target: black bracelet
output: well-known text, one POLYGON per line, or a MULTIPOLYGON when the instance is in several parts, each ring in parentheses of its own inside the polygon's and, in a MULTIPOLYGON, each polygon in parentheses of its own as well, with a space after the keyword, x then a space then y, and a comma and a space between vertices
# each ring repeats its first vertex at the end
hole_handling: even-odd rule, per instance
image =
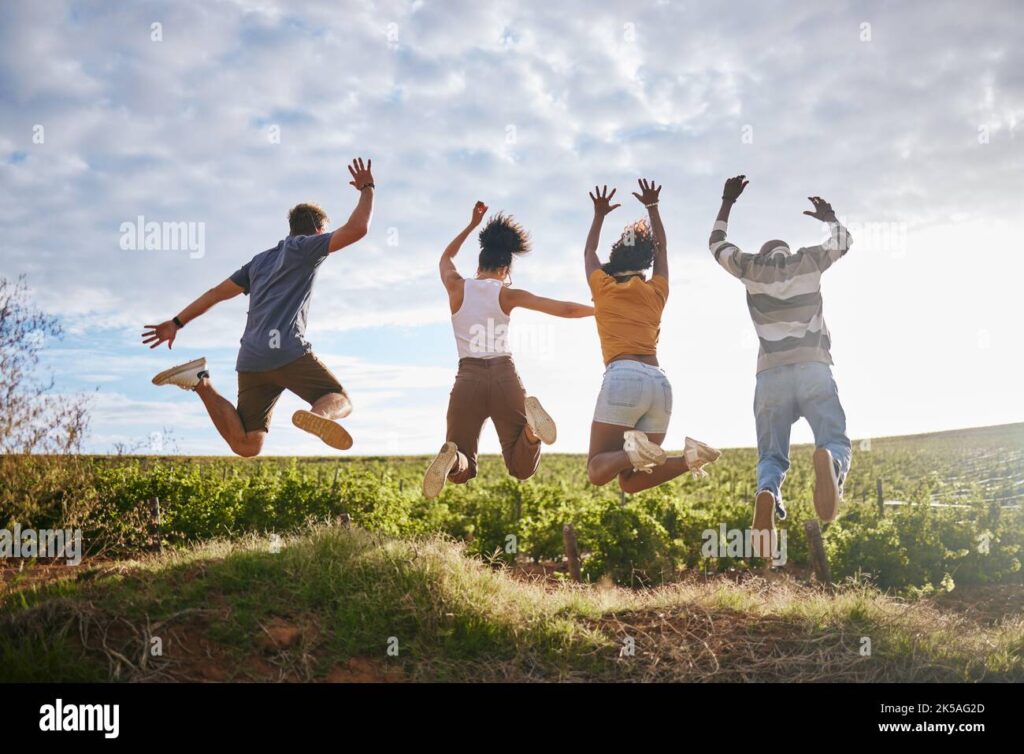
POLYGON ((176 315, 172 320, 175 325, 180 329, 184 327, 184 325, 176 315))
POLYGON ((371 182, 371 183, 364 184, 363 186, 358 189, 361 191, 367 188, 375 188, 375 184, 371 182))
POLYGON ((723 195, 722 198, 723 201, 727 201, 731 203, 735 203, 736 199, 734 198, 730 198, 723 195))

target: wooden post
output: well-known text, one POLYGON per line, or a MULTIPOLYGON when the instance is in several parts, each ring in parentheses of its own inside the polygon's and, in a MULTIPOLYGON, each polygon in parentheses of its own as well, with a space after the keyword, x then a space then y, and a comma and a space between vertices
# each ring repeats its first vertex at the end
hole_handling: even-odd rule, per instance
POLYGON ((807 538, 811 563, 817 580, 831 592, 833 586, 828 563, 824 548, 820 526, 817 519, 804 520, 803 524, 807 538))
POLYGON ((626 503, 626 495, 625 491, 620 488, 620 505, 625 507, 626 503))
POLYGON ((335 471, 332 483, 332 491, 336 487, 341 468, 339 463, 335 471))
POLYGON ((158 553, 162 551, 161 514, 159 500, 157 497, 153 497, 148 500, 149 518, 150 550, 158 553))
POLYGON ((574 581, 581 582, 581 573, 577 539, 574 527, 570 524, 563 525, 563 541, 569 570, 570 574, 574 581))
POLYGON ((881 478, 876 480, 877 503, 879 516, 883 518, 885 514, 884 503, 883 484, 881 478))

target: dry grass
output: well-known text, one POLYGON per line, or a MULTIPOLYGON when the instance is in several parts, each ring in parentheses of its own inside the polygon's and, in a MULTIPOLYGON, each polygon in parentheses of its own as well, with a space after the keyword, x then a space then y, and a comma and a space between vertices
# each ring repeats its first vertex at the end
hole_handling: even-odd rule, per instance
POLYGON ((528 582, 465 554, 461 545, 443 538, 393 539, 335 527, 317 527, 288 539, 276 555, 260 537, 210 543, 196 549, 112 565, 60 585, 29 584, 20 594, 0 595, 0 676, 7 680, 110 679, 128 681, 330 680, 335 681, 514 681, 759 682, 1024 680, 1024 616, 1017 612, 978 623, 968 611, 944 609, 927 601, 908 602, 856 583, 844 584, 833 596, 789 579, 693 582, 647 590, 528 582), (163 641, 163 654, 155 657, 149 650, 154 636, 163 641), (392 636, 398 641, 398 657, 386 652, 392 636), (864 639, 871 640, 871 653, 863 654, 864 639))

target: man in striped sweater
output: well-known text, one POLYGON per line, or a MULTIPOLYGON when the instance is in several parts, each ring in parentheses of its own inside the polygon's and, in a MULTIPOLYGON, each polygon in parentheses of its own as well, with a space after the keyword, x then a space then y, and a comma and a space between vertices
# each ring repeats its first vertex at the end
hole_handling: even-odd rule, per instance
POLYGON ((753 529, 760 532, 774 529, 775 514, 783 521, 786 515, 780 490, 789 466, 790 426, 803 416, 813 430, 816 448, 813 459, 815 475, 814 504, 818 517, 827 522, 836 518, 851 457, 851 444, 846 432, 846 419, 831 371, 830 336, 824 320, 820 283, 821 274, 848 251, 853 239, 838 220, 831 206, 819 197, 809 197, 814 209, 803 213, 828 224, 831 236, 823 244, 792 250, 781 240, 766 241, 757 254, 745 253, 727 240, 727 225, 731 207, 748 183, 742 174, 726 181, 720 210, 708 243, 717 263, 744 283, 748 308, 760 343, 754 406, 759 455, 753 529))

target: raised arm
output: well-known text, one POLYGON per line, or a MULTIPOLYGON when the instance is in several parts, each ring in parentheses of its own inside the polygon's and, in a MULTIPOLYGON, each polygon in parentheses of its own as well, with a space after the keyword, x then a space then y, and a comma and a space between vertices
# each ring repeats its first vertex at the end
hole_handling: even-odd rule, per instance
POLYGON ((595 186, 595 191, 588 193, 593 202, 594 212, 592 224, 587 237, 584 254, 585 260, 585 270, 588 282, 592 273, 602 266, 597 254, 604 217, 613 210, 622 205, 618 204, 609 204, 617 189, 613 189, 609 194, 606 184, 603 189, 595 186))
POLYGON ((368 160, 364 166, 362 158, 356 158, 348 168, 352 178, 350 185, 354 186, 359 193, 359 199, 355 208, 346 223, 332 232, 328 247, 328 253, 332 253, 361 239, 367 234, 372 214, 374 192, 375 188, 373 177, 371 172, 372 160, 368 160))
POLYGON ((727 180, 723 190, 722 203, 709 238, 709 247, 716 261, 731 274, 739 278, 743 275, 743 254, 736 245, 726 241, 728 224, 731 208, 749 182, 745 179, 745 175, 739 175, 727 180))
POLYGON ((488 208, 482 201, 477 201, 473 208, 470 222, 448 245, 442 253, 439 264, 439 271, 442 282, 449 291, 461 278, 454 264, 454 258, 467 238, 480 223, 488 208))
POLYGON ((528 309, 563 318, 579 318, 593 316, 594 308, 588 305, 537 296, 525 290, 508 288, 501 291, 502 302, 509 311, 517 307, 528 309))
POLYGON ((232 298, 243 292, 243 288, 229 278, 218 285, 208 290, 183 309, 175 318, 156 325, 147 324, 143 327, 150 328, 142 333, 143 343, 149 345, 152 350, 166 341, 170 350, 178 330, 192 320, 203 314, 219 302, 232 298))
POLYGON ((656 186, 654 182, 639 178, 640 193, 633 192, 634 196, 648 209, 651 227, 656 246, 655 251, 653 273, 668 279, 667 238, 658 207, 661 186, 656 186))
POLYGON ((810 247, 806 247, 800 250, 814 258, 820 271, 824 271, 845 254, 853 242, 852 236, 849 232, 839 221, 831 205, 820 197, 808 197, 814 207, 813 211, 806 211, 802 213, 828 224, 830 231, 830 238, 822 244, 810 247))

